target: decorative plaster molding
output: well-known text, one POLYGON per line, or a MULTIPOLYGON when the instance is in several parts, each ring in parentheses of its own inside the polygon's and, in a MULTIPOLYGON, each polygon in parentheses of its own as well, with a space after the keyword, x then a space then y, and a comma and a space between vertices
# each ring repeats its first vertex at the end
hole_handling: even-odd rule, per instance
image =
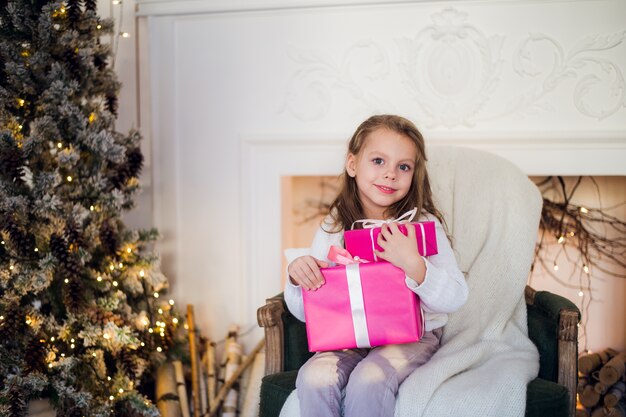
POLYGON ((449 128, 459 126, 474 128, 476 116, 497 89, 502 63, 500 56, 504 36, 500 35, 486 36, 476 27, 467 23, 468 14, 452 8, 447 8, 432 16, 433 24, 424 28, 412 39, 400 39, 398 43, 406 59, 399 65, 405 76, 403 81, 422 113, 420 118, 428 128, 443 126, 449 128))
POLYGON ((389 71, 389 58, 384 48, 377 43, 370 40, 362 40, 348 48, 339 62, 335 62, 331 57, 319 50, 299 51, 293 46, 288 53, 289 57, 301 67, 290 76, 282 107, 279 112, 287 111, 301 121, 309 121, 321 119, 328 113, 331 107, 333 92, 339 89, 346 92, 357 102, 373 113, 388 109, 391 105, 369 93, 367 87, 370 82, 387 78, 389 71))
POLYGON ((573 100, 576 108, 582 115, 601 120, 617 112, 622 107, 626 107, 626 87, 622 71, 616 63, 608 59, 591 55, 595 52, 598 53, 610 50, 622 44, 626 35, 626 30, 617 33, 600 35, 588 35, 581 39, 566 53, 561 43, 552 37, 541 33, 533 33, 521 42, 513 59, 513 69, 522 77, 539 79, 538 86, 525 94, 519 96, 508 105, 506 111, 494 117, 501 117, 515 113, 532 114, 539 110, 550 109, 541 100, 556 89, 565 79, 580 78, 573 92, 573 100), (553 58, 552 67, 546 70, 542 69, 540 64, 534 61, 532 47, 540 43, 545 45, 551 50, 553 58), (585 99, 593 89, 597 92, 603 83, 606 89, 602 102, 609 104, 601 108, 585 99), (580 77, 583 70, 590 72, 580 77))

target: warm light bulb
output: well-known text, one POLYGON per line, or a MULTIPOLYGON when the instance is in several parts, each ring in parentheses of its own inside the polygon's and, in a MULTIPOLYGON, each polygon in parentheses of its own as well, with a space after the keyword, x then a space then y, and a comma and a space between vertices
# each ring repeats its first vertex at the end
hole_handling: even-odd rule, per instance
POLYGON ((127 32, 124 32, 120 33, 120 36, 124 38, 129 38, 130 36, 131 35, 127 32))
POLYGON ((64 281, 66 284, 69 283, 69 279, 67 277, 64 281))
POLYGON ((112 272, 115 268, 115 267, 112 263, 109 267, 112 272))
POLYGON ((4 320, 4 316, 2 315, 0 315, 0 320, 4 320))
POLYGON ((588 213, 588 209, 587 209, 584 207, 580 207, 580 212, 583 213, 588 213))
POLYGON ((121 387, 118 391, 120 394, 124 392, 124 391, 121 387))
POLYGON ((70 182, 72 181, 72 177, 71 176, 67 176, 67 181, 70 182))
POLYGON ((75 348, 75 344, 72 343, 70 346, 73 350, 75 348))
POLYGON ((589 267, 586 265, 584 265, 583 268, 584 272, 588 274, 589 272, 589 267))
POLYGON ((118 266, 120 269, 123 268, 123 263, 120 262, 118 265, 118 266))
POLYGON ((157 347, 156 349, 158 352, 162 352, 162 348, 161 347, 157 347))
POLYGON ((113 286, 117 287, 118 286, 118 282, 117 281, 113 281, 112 284, 113 286))
POLYGON ((144 277, 145 273, 144 270, 140 270, 139 275, 141 276, 139 277, 144 277))
POLYGON ((97 357, 97 355, 94 351, 92 354, 93 357, 97 357))
POLYGON ((101 282, 102 281, 102 277, 100 276, 98 276, 97 279, 98 282, 101 282))
POLYGON ((565 239, 564 236, 560 236, 558 239, 557 243, 561 244, 562 243, 563 243, 565 239))
POLYGON ((149 333, 153 333, 155 331, 151 328, 149 328, 148 331, 149 333))
POLYGON ((90 207, 90 211, 94 211, 95 209, 95 208, 92 204, 90 207))
POLYGON ((163 310, 160 308, 159 307, 158 312, 159 314, 163 314, 163 310))
POLYGON ((9 267, 9 270, 13 270, 14 268, 13 264, 12 266, 11 264, 9 267))
POLYGON ((25 100, 23 99, 18 99, 18 105, 21 107, 23 107, 25 103, 25 100))
POLYGON ((60 142, 57 143, 57 148, 61 149, 63 146, 64 145, 60 142))
POLYGON ((146 345, 144 344, 146 343, 142 342, 139 344, 143 347, 146 345))
POLYGON ((103 338, 107 340, 110 339, 110 335, 108 333, 104 333, 103 336, 103 338))
POLYGON ((128 249, 127 247, 127 253, 131 253, 132 251, 133 250, 129 247, 128 249))
POLYGON ((111 401, 114 400, 114 396, 112 394, 109 398, 111 401))
POLYGON ((50 341, 53 342, 55 341, 55 337, 54 336, 50 338, 50 341))
POLYGON ((178 324, 179 320, 177 318, 173 318, 172 320, 173 324, 178 324))
POLYGON ((35 248, 34 251, 37 252, 39 251, 38 248, 35 248))
POLYGON ((158 292, 154 292, 153 296, 155 297, 153 298, 159 298, 159 293, 158 292))
POLYGON ((174 304, 175 303, 173 299, 170 299, 169 302, 169 304, 173 306, 174 304))
POLYGON ((99 31, 102 27, 99 23, 96 27, 99 31))
POLYGON ((112 4, 114 5, 118 5, 122 3, 122 1, 120 0, 112 0, 112 4))
POLYGON ((555 263, 553 267, 554 271, 558 271, 559 268, 557 264, 555 263))
POLYGON ((583 291, 579 291, 578 295, 580 296, 578 297, 583 297, 584 295, 583 291))
POLYGON ((72 342, 70 343, 74 343, 75 341, 75 340, 73 337, 70 341, 72 342))

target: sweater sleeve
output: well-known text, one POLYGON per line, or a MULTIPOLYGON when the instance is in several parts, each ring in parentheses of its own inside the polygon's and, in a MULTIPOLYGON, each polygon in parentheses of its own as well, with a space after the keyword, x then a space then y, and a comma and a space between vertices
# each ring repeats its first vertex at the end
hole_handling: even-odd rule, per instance
MULTIPOLYGON (((330 233, 324 230, 324 228, 329 229, 328 217, 317 231, 310 248, 310 255, 317 259, 327 262, 334 267, 334 263, 330 262, 327 257, 328 251, 331 246, 338 246, 343 247, 343 232, 334 233, 330 233)), ((295 317, 301 321, 305 321, 302 293, 303 289, 298 285, 293 284, 289 278, 286 281, 284 292, 285 302, 289 310, 295 317)))
POLYGON ((438 254, 430 256, 424 258, 426 266, 426 274, 423 283, 419 284, 410 277, 406 276, 406 285, 419 296, 425 310, 434 313, 451 313, 457 310, 466 302, 468 295, 468 288, 463 274, 459 268, 454 253, 441 223, 435 219, 428 219, 436 222, 436 234, 438 249, 438 254))

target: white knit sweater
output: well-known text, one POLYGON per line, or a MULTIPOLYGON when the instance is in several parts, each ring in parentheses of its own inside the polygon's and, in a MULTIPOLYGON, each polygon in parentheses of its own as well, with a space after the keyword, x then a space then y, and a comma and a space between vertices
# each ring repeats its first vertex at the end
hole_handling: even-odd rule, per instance
MULTIPOLYGON (((459 270, 455 256, 442 226, 434 216, 425 216, 419 221, 434 221, 436 225, 436 233, 438 249, 438 254, 430 256, 424 258, 426 265, 426 273, 424 282, 420 285, 411 278, 407 276, 405 281, 408 288, 419 296, 424 313, 425 323, 425 332, 444 326, 448 319, 448 314, 457 310, 466 302, 468 294, 468 288, 462 272, 459 270)), ((336 233, 328 233, 324 229, 330 229, 330 218, 326 217, 323 225, 318 230, 311 245, 310 254, 315 258, 334 264, 328 260, 327 256, 330 246, 344 247, 343 231, 336 233)), ((285 289, 285 301, 291 313, 301 321, 305 321, 302 297, 302 288, 293 284, 288 279, 285 289)))

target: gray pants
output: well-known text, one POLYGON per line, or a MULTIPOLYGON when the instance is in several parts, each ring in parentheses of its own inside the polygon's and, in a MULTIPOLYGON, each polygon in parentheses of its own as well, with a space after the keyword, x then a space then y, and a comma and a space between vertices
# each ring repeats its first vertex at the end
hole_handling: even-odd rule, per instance
POLYGON ((394 417, 395 399, 400 384, 418 367, 429 360, 439 347, 442 329, 436 329, 431 332, 427 332, 419 342, 397 345, 382 346, 370 349, 351 349, 338 351, 318 352, 301 367, 298 374, 296 384, 301 417, 338 417, 342 415, 342 390, 345 389, 345 398, 343 402, 343 416, 348 417, 394 417))

